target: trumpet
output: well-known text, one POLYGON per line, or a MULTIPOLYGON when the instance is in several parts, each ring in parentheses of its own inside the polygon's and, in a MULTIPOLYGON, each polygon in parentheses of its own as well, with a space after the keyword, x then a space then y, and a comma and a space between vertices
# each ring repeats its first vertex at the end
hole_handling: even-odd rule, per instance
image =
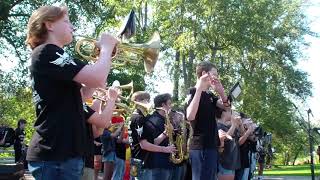
MULTIPOLYGON (((112 63, 116 67, 123 66, 127 64, 132 63, 136 64, 139 63, 138 59, 143 59, 145 71, 148 73, 152 72, 156 63, 158 59, 160 47, 160 36, 158 32, 155 32, 152 37, 148 42, 141 44, 120 43, 114 50, 115 54, 113 58, 120 63, 112 63), (137 57, 132 56, 136 55, 137 57)), ((90 38, 85 38, 78 41, 75 46, 75 51, 84 59, 88 61, 96 61, 98 58, 100 49, 97 45, 97 40, 90 38)))

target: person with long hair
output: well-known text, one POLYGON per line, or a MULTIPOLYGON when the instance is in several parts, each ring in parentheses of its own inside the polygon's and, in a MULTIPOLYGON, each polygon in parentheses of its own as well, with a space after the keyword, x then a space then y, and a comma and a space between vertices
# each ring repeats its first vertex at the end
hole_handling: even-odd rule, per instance
MULTIPOLYGON (((100 50, 99 58, 94 64, 89 65, 77 59, 71 57, 63 48, 72 42, 74 28, 69 19, 67 7, 43 6, 33 12, 28 21, 26 42, 32 50, 30 70, 31 76, 31 82, 36 113, 37 118, 34 125, 35 129, 27 154, 27 159, 29 163, 29 169, 33 176, 38 180, 44 179, 49 180, 54 179, 65 180, 77 180, 81 177, 84 164, 84 159, 90 152, 93 147, 92 134, 87 124, 94 124, 99 128, 104 127, 110 123, 110 118, 103 118, 97 113, 92 110, 90 115, 85 113, 86 109, 83 104, 81 90, 84 92, 91 88, 104 87, 110 69, 113 49, 118 42, 114 37, 105 33, 102 34, 98 43, 100 50)), ((108 109, 113 107, 111 100, 108 109)), ((102 113, 107 116, 108 110, 102 113)))

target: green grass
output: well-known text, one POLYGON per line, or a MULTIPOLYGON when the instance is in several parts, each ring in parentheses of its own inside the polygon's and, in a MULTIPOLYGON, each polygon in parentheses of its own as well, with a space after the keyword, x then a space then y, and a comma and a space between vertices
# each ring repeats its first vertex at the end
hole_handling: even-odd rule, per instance
MULTIPOLYGON (((283 166, 278 166, 274 165, 271 169, 264 170, 264 173, 262 173, 266 176, 311 176, 311 173, 310 166, 308 163, 307 165, 283 166)), ((320 164, 317 164, 315 167, 315 175, 318 176, 320 175, 320 164)))

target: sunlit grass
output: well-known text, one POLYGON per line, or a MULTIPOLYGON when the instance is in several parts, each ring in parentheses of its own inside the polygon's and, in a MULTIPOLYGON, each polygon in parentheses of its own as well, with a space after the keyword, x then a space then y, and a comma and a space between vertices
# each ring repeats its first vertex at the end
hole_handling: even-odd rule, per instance
MULTIPOLYGON (((269 169, 265 170, 263 174, 267 176, 311 176, 311 169, 309 164, 305 165, 285 166, 273 166, 272 169, 269 169)), ((318 176, 319 176, 320 172, 320 164, 317 164, 315 167, 315 175, 318 176)))

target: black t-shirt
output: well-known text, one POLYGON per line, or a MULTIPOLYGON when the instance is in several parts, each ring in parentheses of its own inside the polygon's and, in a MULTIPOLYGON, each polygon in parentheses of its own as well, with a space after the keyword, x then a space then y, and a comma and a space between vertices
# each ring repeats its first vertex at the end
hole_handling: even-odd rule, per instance
MULTIPOLYGON (((102 145, 96 146, 98 145, 94 145, 94 154, 97 155, 102 155, 102 145)), ((101 141, 100 137, 98 137, 93 140, 99 143, 101 143, 101 141)))
MULTIPOLYGON (((146 139, 148 142, 154 144, 154 139, 158 137, 160 134, 164 132, 165 128, 165 118, 156 111, 151 115, 150 116, 149 115, 144 124, 141 139, 142 140, 146 139)), ((152 152, 147 152, 148 154, 146 155, 147 157, 145 161, 145 168, 149 169, 160 168, 165 169, 169 169, 173 167, 173 164, 170 162, 169 157, 170 153, 152 152)), ((168 138, 166 138, 158 145, 161 146, 168 146, 169 140, 168 142, 168 138)))
POLYGON ((15 136, 14 145, 14 149, 21 149, 24 141, 25 135, 26 135, 24 130, 23 130, 19 128, 18 127, 15 131, 15 136))
MULTIPOLYGON (((90 168, 94 168, 94 139, 92 125, 90 123, 86 122, 86 128, 88 136, 89 143, 87 149, 87 154, 85 156, 85 167, 90 168)), ((83 105, 83 107, 85 114, 85 118, 87 121, 94 112, 95 114, 95 111, 89 107, 85 102, 83 105)))
POLYGON ((246 139, 245 143, 240 146, 240 154, 241 164, 241 168, 249 168, 250 166, 249 152, 250 146, 251 141, 247 140, 246 139))
POLYGON ((36 47, 33 51, 31 57, 31 64, 30 68, 33 92, 33 98, 35 105, 37 118, 34 125, 35 132, 29 146, 27 156, 27 161, 35 161, 64 160, 75 157, 84 156, 90 154, 90 148, 92 143, 89 137, 88 130, 86 123, 85 110, 82 102, 80 90, 82 85, 72 80, 76 75, 86 64, 81 61, 70 57, 64 50, 57 46, 52 44, 46 44, 36 47))
MULTIPOLYGON (((195 118, 191 123, 194 133, 193 131, 193 136, 192 140, 190 144, 190 149, 208 149, 217 148, 218 145, 219 147, 220 142, 218 134, 217 125, 215 118, 215 114, 216 104, 218 99, 213 93, 209 91, 204 91, 206 92, 202 92, 200 99, 198 110, 196 114, 195 118)), ((188 100, 187 103, 187 107, 190 104, 195 94, 196 90, 196 88, 192 87, 194 88, 190 88, 189 92, 187 95, 188 100)))
POLYGON ((133 113, 130 119, 130 126, 132 141, 131 150, 131 154, 132 158, 136 158, 142 160, 143 160, 145 153, 145 151, 141 149, 140 144, 139 145, 141 135, 142 135, 145 118, 143 114, 140 110, 136 109, 133 113))
POLYGON ((115 147, 116 155, 117 157, 123 160, 125 160, 126 156, 126 144, 124 143, 116 143, 115 147))

